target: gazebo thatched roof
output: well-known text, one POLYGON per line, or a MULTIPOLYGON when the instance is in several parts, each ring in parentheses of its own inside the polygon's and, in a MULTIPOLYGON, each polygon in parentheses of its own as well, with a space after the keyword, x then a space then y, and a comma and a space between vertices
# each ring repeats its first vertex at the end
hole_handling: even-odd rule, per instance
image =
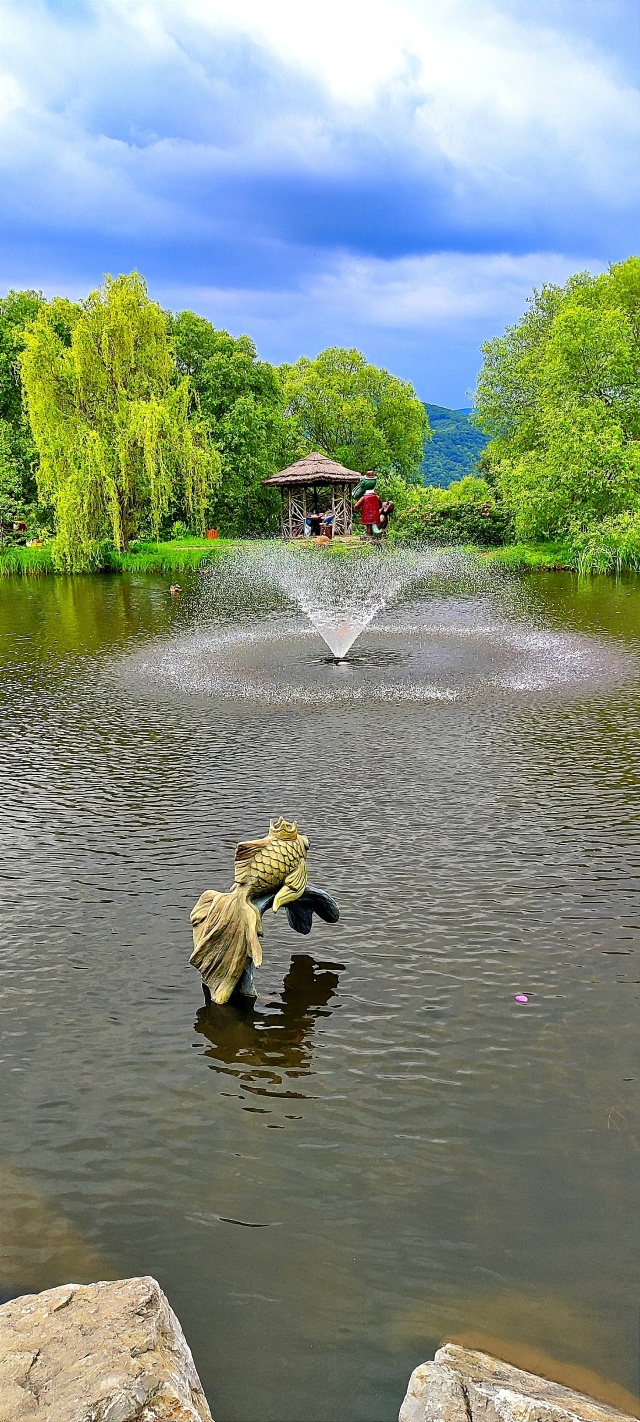
POLYGON ((278 487, 338 484, 357 484, 362 478, 361 474, 346 467, 318 452, 312 452, 278 473, 262 481, 264 485, 278 487))

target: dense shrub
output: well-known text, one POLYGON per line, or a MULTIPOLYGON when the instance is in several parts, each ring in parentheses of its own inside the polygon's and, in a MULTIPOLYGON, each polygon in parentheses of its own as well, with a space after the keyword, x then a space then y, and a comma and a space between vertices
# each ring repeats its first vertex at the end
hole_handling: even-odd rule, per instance
POLYGON ((494 492, 485 480, 468 476, 444 489, 439 487, 405 488, 406 492, 394 489, 389 492, 396 504, 392 526, 393 536, 397 538, 423 540, 440 544, 471 544, 489 546, 503 543, 507 536, 507 521, 502 507, 494 492))

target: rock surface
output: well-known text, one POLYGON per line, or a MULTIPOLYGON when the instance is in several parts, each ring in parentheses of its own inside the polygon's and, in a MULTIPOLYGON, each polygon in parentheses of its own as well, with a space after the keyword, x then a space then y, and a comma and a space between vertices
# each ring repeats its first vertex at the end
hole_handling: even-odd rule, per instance
POLYGON ((577 1422, 621 1422, 629 1415, 578 1392, 519 1369, 486 1354, 448 1343, 436 1353, 434 1361, 425 1363, 414 1370, 399 1415, 399 1422, 577 1422))
POLYGON ((41 1422, 213 1422, 183 1331, 158 1283, 151 1276, 85 1285, 71 1284, 15 1299, 0 1308, 0 1422, 22 1422, 36 1418, 41 1422))

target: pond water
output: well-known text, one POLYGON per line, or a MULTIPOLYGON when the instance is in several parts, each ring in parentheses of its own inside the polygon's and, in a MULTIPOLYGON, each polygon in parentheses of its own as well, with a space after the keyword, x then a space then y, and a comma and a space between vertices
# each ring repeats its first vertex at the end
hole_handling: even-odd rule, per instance
POLYGON ((640 584, 551 573, 489 588, 432 588, 386 609, 354 646, 350 664, 331 665, 321 638, 278 597, 230 612, 213 581, 195 573, 172 600, 166 578, 9 579, 1 585, 2 949, 0 959, 0 1202, 3 1298, 74 1279, 155 1274, 180 1317, 217 1422, 393 1422, 411 1369, 450 1336, 580 1379, 601 1374, 601 1391, 621 1401, 638 1387, 637 1233, 639 1160, 637 1030, 640 857, 640 584), (265 832, 271 815, 295 816, 310 839, 310 879, 337 897, 342 918, 300 939, 281 915, 268 917, 255 1008, 206 1008, 190 956, 189 910, 204 888, 230 886, 235 841, 265 832))

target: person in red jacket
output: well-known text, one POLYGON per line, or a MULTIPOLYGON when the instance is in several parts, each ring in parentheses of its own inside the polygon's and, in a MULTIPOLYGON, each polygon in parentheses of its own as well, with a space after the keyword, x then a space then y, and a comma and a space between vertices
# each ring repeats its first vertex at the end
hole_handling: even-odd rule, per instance
POLYGON ((355 504, 355 509, 361 513, 361 522, 369 536, 377 536, 382 532, 381 511, 381 501, 375 490, 376 478, 372 471, 368 471, 354 491, 355 495, 360 495, 355 504))

